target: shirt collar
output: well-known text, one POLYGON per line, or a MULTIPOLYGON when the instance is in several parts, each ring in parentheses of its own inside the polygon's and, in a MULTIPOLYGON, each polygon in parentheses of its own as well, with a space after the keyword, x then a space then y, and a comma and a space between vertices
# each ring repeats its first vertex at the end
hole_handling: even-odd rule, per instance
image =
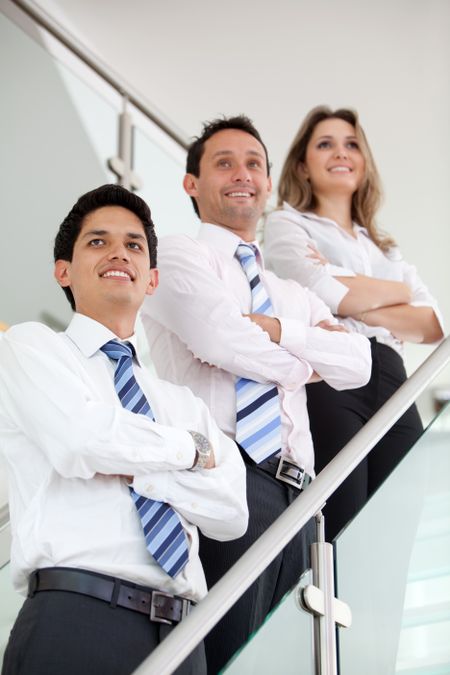
MULTIPOLYGON (((99 322, 91 318, 76 312, 65 332, 66 334, 86 358, 90 358, 107 342, 114 339, 121 342, 125 342, 119 338, 108 328, 99 322)), ((134 334, 129 338, 125 341, 130 342, 136 351, 136 335, 134 334)))
MULTIPOLYGON (((286 201, 283 204, 283 209, 300 215, 310 220, 315 221, 319 223, 326 224, 330 224, 339 229, 340 232, 344 232, 344 234, 348 234, 333 220, 325 217, 321 217, 316 214, 312 212, 301 212, 296 209, 290 205, 286 201)), ((369 234, 366 228, 353 221, 353 226, 356 232, 360 231, 368 237, 370 238, 369 234)))
MULTIPOLYGON (((235 255, 238 244, 243 241, 240 237, 226 228, 218 225, 202 222, 197 239, 204 241, 209 245, 232 259, 235 255)), ((259 244, 256 240, 251 242, 244 242, 242 243, 250 244, 256 248, 259 261, 263 268, 264 262, 259 244)))

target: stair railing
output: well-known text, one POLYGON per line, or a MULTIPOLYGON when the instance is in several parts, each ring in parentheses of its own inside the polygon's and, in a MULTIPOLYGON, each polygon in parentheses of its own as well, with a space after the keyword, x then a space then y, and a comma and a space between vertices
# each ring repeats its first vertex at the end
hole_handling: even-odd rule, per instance
POLYGON ((240 559, 215 585, 189 616, 178 625, 137 669, 133 675, 170 675, 225 614, 229 609, 308 521, 318 512, 325 502, 391 427, 414 402, 427 385, 434 379, 450 360, 450 337, 447 337, 327 466, 320 473, 308 487, 243 555, 240 559))

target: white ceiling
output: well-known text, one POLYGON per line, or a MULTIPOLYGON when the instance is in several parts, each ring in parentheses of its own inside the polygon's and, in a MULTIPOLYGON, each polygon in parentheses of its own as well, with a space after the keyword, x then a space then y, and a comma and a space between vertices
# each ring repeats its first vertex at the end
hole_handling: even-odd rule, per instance
POLYGON ((201 121, 220 115, 244 112, 253 118, 271 152, 276 178, 289 143, 306 111, 319 103, 358 108, 375 150, 384 143, 385 130, 391 126, 401 127, 403 118, 411 112, 426 123, 442 88, 446 89, 448 111, 450 48, 449 44, 450 4, 447 0, 342 0, 259 0, 218 2, 214 0, 127 0, 37 0, 39 4, 121 75, 189 136, 199 132, 201 121))

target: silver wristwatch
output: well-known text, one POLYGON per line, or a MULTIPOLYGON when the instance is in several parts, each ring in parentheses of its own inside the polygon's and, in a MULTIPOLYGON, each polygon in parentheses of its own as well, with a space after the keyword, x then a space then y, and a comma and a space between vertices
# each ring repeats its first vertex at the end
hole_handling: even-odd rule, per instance
POLYGON ((208 439, 202 434, 198 432, 189 430, 189 431, 194 441, 195 446, 196 456, 195 462, 192 468, 195 469, 200 469, 205 468, 209 460, 212 451, 212 447, 208 439))

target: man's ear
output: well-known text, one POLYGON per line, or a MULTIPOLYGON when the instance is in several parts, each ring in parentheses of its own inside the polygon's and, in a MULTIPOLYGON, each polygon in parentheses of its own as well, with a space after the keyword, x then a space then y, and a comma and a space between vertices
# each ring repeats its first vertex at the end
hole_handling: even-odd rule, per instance
POLYGON ((148 295, 152 295, 156 289, 158 285, 159 281, 159 273, 158 269, 154 268, 150 269, 150 276, 149 283, 146 290, 146 294, 148 295))
POLYGON ((268 176, 268 194, 271 195, 272 191, 272 180, 271 176, 268 176))
POLYGON ((183 186, 185 191, 189 196, 193 197, 197 197, 198 195, 197 181, 197 177, 189 173, 184 176, 183 182, 183 186))
POLYGON ((56 260, 54 268, 54 276, 59 285, 64 288, 70 286, 71 279, 70 278, 71 263, 69 261, 61 260, 56 260))

